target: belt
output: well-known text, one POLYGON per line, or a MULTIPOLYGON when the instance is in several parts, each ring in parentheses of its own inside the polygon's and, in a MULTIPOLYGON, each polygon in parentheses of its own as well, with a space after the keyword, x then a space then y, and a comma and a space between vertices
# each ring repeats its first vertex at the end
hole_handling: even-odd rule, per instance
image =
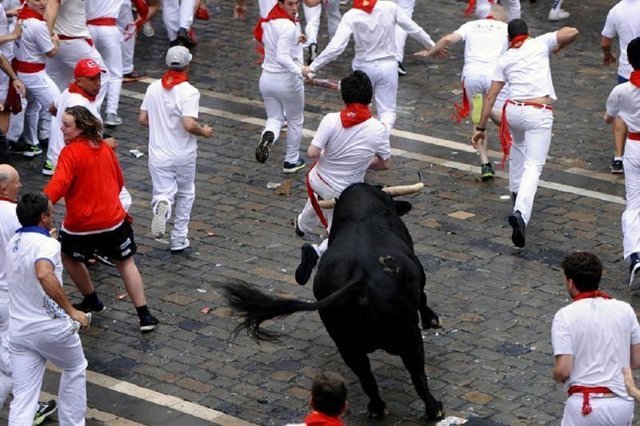
POLYGON ((78 39, 86 41, 90 46, 93 46, 93 42, 91 38, 79 37, 68 36, 64 35, 58 34, 58 38, 61 40, 74 40, 78 39))
POLYGON ((549 110, 553 110, 553 109, 552 105, 534 102, 520 102, 509 99, 507 103, 517 106, 530 106, 538 109, 549 110))
POLYGON ((587 386, 574 385, 569 387, 568 392, 569 395, 572 395, 576 393, 583 393, 583 399, 582 412, 583 416, 587 416, 592 412, 592 408, 590 404, 590 394, 601 394, 606 397, 615 396, 611 390, 608 387, 594 386, 593 387, 587 386))
POLYGON ((631 140, 638 141, 640 141, 640 132, 628 132, 627 138, 631 140))
POLYGON ((36 63, 21 61, 14 58, 12 61, 13 68, 18 72, 27 73, 35 73, 45 70, 45 63, 36 63))
POLYGON ((102 26, 115 26, 116 24, 116 18, 100 17, 99 18, 95 18, 93 19, 87 20, 87 24, 89 25, 102 26))

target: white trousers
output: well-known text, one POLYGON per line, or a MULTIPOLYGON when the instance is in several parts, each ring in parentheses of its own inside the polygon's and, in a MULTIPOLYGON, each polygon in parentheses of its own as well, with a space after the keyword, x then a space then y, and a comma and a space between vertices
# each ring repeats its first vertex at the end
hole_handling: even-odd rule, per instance
POLYGON ((634 406, 633 400, 629 401, 620 397, 602 398, 590 396, 590 404, 592 407, 592 412, 586 416, 582 415, 583 398, 582 394, 577 393, 570 396, 566 401, 561 426, 628 426, 632 425, 634 406))
MULTIPOLYGON (((352 63, 353 70, 360 70, 366 73, 370 79, 373 87, 377 118, 389 129, 393 129, 396 118, 396 108, 397 100, 398 80, 397 63, 394 57, 370 62, 357 62, 355 59, 352 63)), ((287 109, 287 117, 290 115, 287 109)))
POLYGON ((25 114, 25 120, 24 136, 26 141, 33 145, 38 144, 38 125, 40 110, 43 107, 47 113, 42 116, 46 121, 41 125, 46 126, 47 134, 50 126, 50 116, 48 109, 60 93, 57 86, 44 70, 34 73, 28 73, 18 72, 18 77, 24 84, 27 90, 27 94, 26 99, 28 104, 25 114))
POLYGON ((108 73, 108 78, 106 86, 106 98, 107 102, 106 109, 106 113, 110 113, 117 114, 120 94, 122 83, 123 69, 122 50, 121 46, 122 40, 122 35, 115 25, 102 26, 96 25, 87 25, 96 48, 102 57, 108 73))
POLYGON ((121 7, 117 22, 118 28, 122 35, 122 42, 121 47, 122 49, 123 75, 129 74, 133 71, 134 67, 133 61, 135 48, 136 32, 132 10, 131 1, 129 0, 124 0, 121 7))
POLYGON ((175 41, 179 28, 189 29, 193 24, 195 9, 195 0, 162 0, 162 14, 168 37, 170 41, 175 41))
POLYGON ((287 145, 284 162, 295 163, 299 160, 299 151, 302 138, 303 123, 304 119, 303 113, 304 105, 304 86, 302 80, 287 72, 279 73, 272 73, 263 70, 259 82, 259 88, 264 101, 267 116, 267 120, 263 132, 268 131, 274 132, 275 137, 274 142, 278 140, 285 117, 285 110, 288 127, 286 137, 287 145))
POLYGON ((5 401, 12 390, 12 378, 10 357, 8 340, 9 314, 9 300, 0 303, 0 410, 4 405, 5 401))
MULTIPOLYGON (((407 32, 400 27, 401 26, 396 25, 395 29, 396 37, 396 48, 397 46, 396 60, 399 62, 403 62, 405 45, 407 37, 407 32)), ((397 5, 401 9, 410 17, 412 17, 415 5, 415 0, 396 0, 397 5)))
POLYGON ((58 393, 58 417, 60 425, 79 426, 85 425, 85 415, 87 407, 86 396, 86 370, 87 364, 78 334, 71 331, 71 319, 60 320, 53 320, 57 323, 55 328, 38 332, 32 332, 19 335, 11 334, 9 346, 14 380, 13 389, 14 398, 10 405, 9 425, 24 426, 32 424, 36 411, 47 360, 62 370, 58 393))
MULTIPOLYGON (((486 75, 465 75, 463 78, 463 83, 468 100, 471 105, 474 94, 486 94, 491 84, 491 78, 486 75)), ((499 110, 500 114, 505 101, 509 98, 508 83, 503 88, 499 93, 493 105, 493 110, 499 110)))
POLYGON ((627 259, 631 254, 640 252, 640 142, 627 139, 625 146, 623 162, 625 177, 626 206, 622 216, 622 222, 623 244, 624 258, 627 259))
POLYGON ((167 219, 171 217, 173 203, 175 202, 174 226, 170 238, 174 239, 187 236, 191 212, 195 198, 195 185, 196 157, 192 160, 184 164, 153 164, 149 161, 149 169, 152 180, 153 190, 151 205, 155 215, 158 203, 161 199, 169 202, 169 209, 167 213, 167 219))
POLYGON ((552 110, 535 108, 531 106, 519 106, 508 104, 506 114, 513 140, 510 152, 509 165, 509 191, 518 193, 513 211, 519 210, 526 225, 528 224, 531 216, 533 203, 537 189, 540 175, 546 160, 551 141, 553 120, 552 110))
POLYGON ((303 4, 303 8, 305 20, 306 23, 304 32, 307 37, 306 45, 312 44, 317 42, 322 10, 326 10, 328 25, 328 34, 330 39, 334 36, 341 18, 341 15, 339 9, 339 0, 324 0, 321 3, 313 7, 309 7, 303 4))

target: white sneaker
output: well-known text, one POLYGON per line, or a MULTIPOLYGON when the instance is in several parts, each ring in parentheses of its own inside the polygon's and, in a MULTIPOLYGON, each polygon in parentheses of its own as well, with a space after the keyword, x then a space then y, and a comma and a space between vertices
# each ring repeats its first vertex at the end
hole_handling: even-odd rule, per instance
POLYGON ((144 23, 142 29, 143 34, 147 37, 154 37, 155 33, 155 31, 153 27, 149 21, 148 21, 144 23))
POLYGON ((106 114, 106 118, 103 123, 107 126, 113 127, 118 126, 123 124, 123 121, 120 117, 113 113, 108 113, 106 114))
POLYGON ((566 19, 570 17, 570 13, 560 8, 561 9, 552 9, 549 11, 548 18, 549 21, 557 21, 566 19))
POLYGON ((166 230, 167 214, 169 210, 169 202, 166 200, 160 200, 157 205, 155 213, 151 223, 151 231, 155 239, 156 238, 160 238, 164 235, 166 230))
POLYGON ((189 247, 190 246, 190 242, 188 238, 186 237, 177 237, 179 238, 171 239, 170 244, 170 250, 173 252, 178 252, 183 250, 189 247))

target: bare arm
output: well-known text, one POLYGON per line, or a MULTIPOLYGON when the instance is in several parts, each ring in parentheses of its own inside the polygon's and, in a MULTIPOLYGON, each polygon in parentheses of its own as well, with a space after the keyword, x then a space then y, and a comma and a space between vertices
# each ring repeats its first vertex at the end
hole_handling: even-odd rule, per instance
POLYGON ((631 369, 627 367, 622 369, 626 388, 629 395, 635 399, 640 401, 640 390, 636 387, 631 369))
POLYGON ((616 57, 611 53, 612 39, 601 35, 600 45, 603 53, 603 59, 602 61, 603 65, 609 66, 616 63, 616 57))
POLYGON ((477 148, 477 144, 486 138, 486 134, 484 130, 478 130, 478 128, 485 129, 496 99, 499 93, 504 86, 506 82, 498 81, 493 81, 488 91, 484 97, 482 111, 480 120, 477 125, 472 138, 472 144, 477 148))
POLYGON ((308 149, 307 151, 307 155, 310 159, 315 160, 319 157, 322 151, 321 149, 312 144, 310 144, 308 149))
POLYGON ((55 34, 51 36, 54 47, 54 48, 45 54, 47 57, 52 58, 57 54, 59 47, 59 40, 57 35, 55 34))
POLYGON ((242 20, 242 21, 246 20, 246 13, 247 11, 246 4, 245 0, 236 0, 236 4, 234 10, 234 18, 237 19, 242 20))
POLYGON ((55 274, 55 270, 53 264, 48 260, 37 260, 35 265, 36 275, 45 293, 52 299, 74 320, 79 322, 83 328, 88 327, 89 322, 86 314, 74 308, 64 292, 62 287, 55 274))
POLYGON ((22 26, 18 22, 15 26, 14 30, 10 33, 0 36, 0 44, 2 44, 8 42, 17 40, 21 36, 22 32, 22 26))
POLYGON ((385 160, 378 156, 375 156, 371 162, 369 166, 369 169, 374 170, 387 170, 390 168, 391 164, 391 157, 390 157, 385 160))
POLYGON ((573 363, 573 355, 563 354, 565 355, 556 355, 554 360, 553 377, 554 380, 559 383, 564 383, 569 377, 572 369, 573 363))
POLYGON ((48 1, 46 9, 44 15, 45 21, 46 19, 48 29, 50 34, 54 34, 54 27, 57 17, 60 6, 60 1, 48 1))
POLYGON ((462 41, 462 37, 458 34, 454 33, 450 33, 439 40, 431 49, 419 51, 414 55, 428 57, 432 57, 438 54, 442 51, 447 49, 450 45, 458 43, 462 41))
POLYGON ((139 114, 138 123, 142 126, 148 128, 149 126, 148 115, 147 111, 143 110, 140 110, 139 114))
POLYGON ((630 350, 630 366, 633 370, 634 369, 640 368, 640 344, 634 344, 636 345, 631 345, 630 350))
POLYGON ((185 130, 191 134, 197 136, 201 136, 207 138, 213 137, 213 130, 210 126, 206 125, 203 126, 198 123, 197 119, 190 117, 183 117, 182 119, 185 130))
POLYGON ((25 96, 26 94, 26 89, 22 81, 19 80, 9 61, 2 55, 0 53, 0 69, 6 74, 10 77, 10 81, 14 88, 20 95, 25 96))
POLYGON ((575 41, 579 33, 577 29, 573 27, 563 27, 556 32, 556 38, 558 43, 558 47, 556 50, 556 52, 567 46, 575 41))

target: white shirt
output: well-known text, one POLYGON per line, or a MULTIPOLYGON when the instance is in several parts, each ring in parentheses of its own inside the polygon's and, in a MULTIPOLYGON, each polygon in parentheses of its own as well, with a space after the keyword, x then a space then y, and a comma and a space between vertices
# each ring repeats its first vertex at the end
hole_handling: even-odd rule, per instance
POLYGON ((5 246, 10 239, 21 226, 17 218, 16 211, 16 204, 12 202, 4 200, 0 200, 0 302, 5 303, 9 301, 8 288, 8 283, 6 277, 6 270, 5 259, 6 255, 5 250, 5 246))
POLYGON ((198 113, 200 94, 198 90, 188 82, 181 83, 168 90, 163 87, 160 79, 149 85, 140 109, 147 112, 149 125, 149 162, 156 164, 177 164, 186 163, 196 158, 197 154, 197 138, 185 130, 182 119, 188 117, 198 118, 198 113))
POLYGON ((529 38, 518 48, 510 48, 500 57, 491 80, 509 83, 510 98, 516 100, 523 100, 549 96, 554 100, 557 99, 553 85, 549 61, 549 55, 558 45, 556 32, 544 34, 535 38, 529 38))
MULTIPOLYGON (((9 21, 6 15, 5 10, 2 4, 0 4, 0 35, 6 35, 10 33, 9 25, 9 21)), ((10 62, 13 58, 13 50, 14 42, 6 42, 1 44, 0 45, 0 54, 4 55, 10 62)))
POLYGON ((302 79, 301 67, 302 59, 302 44, 298 42, 301 33, 300 24, 287 19, 275 19, 262 24, 263 32, 263 42, 265 55, 262 67, 265 71, 276 73, 288 72, 302 79))
POLYGON ((62 286, 62 268, 60 243, 55 239, 36 232, 19 232, 12 237, 6 246, 7 260, 7 279, 9 283, 10 307, 10 320, 9 331, 10 335, 19 335, 64 326, 70 327, 72 323, 65 311, 45 293, 36 274, 35 263, 40 260, 46 260, 54 266, 55 275, 62 286))
POLYGON ((454 32, 461 37, 465 44, 464 55, 464 65, 462 73, 463 78, 467 76, 489 75, 493 72, 495 65, 499 58, 508 48, 508 41, 507 24, 498 20, 490 19, 481 19, 468 22, 464 24, 454 32))
POLYGON ((610 39, 618 37, 620 53, 618 60, 618 74, 622 77, 628 79, 633 70, 628 61, 627 52, 627 46, 630 41, 640 36, 640 0, 622 0, 613 7, 609 12, 603 29, 601 35, 610 39))
POLYGON ((340 113, 330 113, 323 118, 311 143, 322 151, 317 163, 310 173, 317 173, 324 182, 337 192, 341 192, 351 184, 362 182, 371 162, 376 155, 385 160, 391 157, 388 129, 374 117, 354 126, 346 128, 341 125, 340 113))
POLYGON ((86 23, 85 0, 60 0, 60 6, 54 27, 55 33, 71 37, 90 38, 90 35, 86 23))
POLYGON ((565 390, 574 385, 608 387, 613 393, 630 400, 625 387, 621 368, 630 366, 630 345, 640 344, 640 328, 634 310, 628 303, 613 299, 590 298, 576 301, 558 311, 554 317, 552 324, 552 342, 554 355, 573 355, 573 366, 569 377, 565 383, 565 390))
POLYGON ((24 19, 22 26, 22 34, 20 39, 16 40, 16 46, 15 57, 20 61, 32 63, 40 63, 44 64, 46 60, 46 54, 55 48, 54 47, 46 22, 34 18, 24 19))
POLYGON ((106 17, 107 18, 115 18, 117 19, 123 0, 85 0, 85 6, 86 16, 87 20, 106 17))
POLYGON ((347 46, 352 34, 355 46, 355 57, 353 61, 353 65, 384 59, 394 59, 397 52, 395 37, 396 24, 404 30, 413 38, 426 47, 431 47, 435 44, 429 35, 400 8, 394 2, 378 0, 370 14, 360 9, 352 8, 343 15, 334 36, 324 50, 313 62, 310 67, 312 71, 316 71, 339 56, 347 46))
POLYGON ((606 110, 608 115, 612 117, 620 117, 624 122, 630 132, 640 132, 640 89, 629 82, 618 85, 614 87, 609 96, 606 103, 606 110))

